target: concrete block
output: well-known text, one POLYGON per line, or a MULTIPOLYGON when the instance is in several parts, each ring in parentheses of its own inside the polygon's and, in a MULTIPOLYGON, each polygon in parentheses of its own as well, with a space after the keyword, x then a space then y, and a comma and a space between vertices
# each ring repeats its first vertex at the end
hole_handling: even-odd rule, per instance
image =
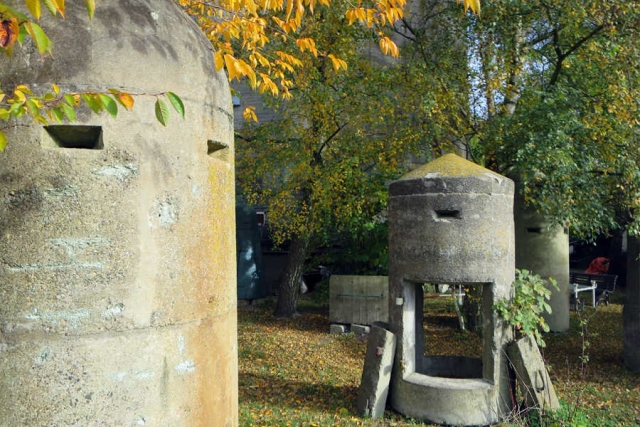
POLYGON ((365 325, 352 324, 351 326, 351 330, 354 334, 358 335, 362 335, 369 334, 370 330, 370 327, 365 325))
POLYGON ((330 321, 338 323, 351 323, 369 325, 377 321, 388 322, 388 276, 366 276, 332 275, 330 281, 330 321))
POLYGON ((343 334, 347 332, 347 328, 346 325, 338 324, 331 324, 330 327, 330 334, 343 334))
POLYGON ((372 326, 368 339, 366 357, 357 402, 357 412, 363 416, 369 416, 374 419, 381 417, 385 410, 394 359, 396 344, 396 336, 385 328, 389 327, 381 322, 377 322, 372 326))
POLYGON ((538 347, 533 337, 529 336, 519 340, 514 343, 509 345, 507 351, 510 361, 514 368, 521 392, 525 399, 526 406, 531 409, 544 408, 555 410, 560 408, 558 399, 538 347))

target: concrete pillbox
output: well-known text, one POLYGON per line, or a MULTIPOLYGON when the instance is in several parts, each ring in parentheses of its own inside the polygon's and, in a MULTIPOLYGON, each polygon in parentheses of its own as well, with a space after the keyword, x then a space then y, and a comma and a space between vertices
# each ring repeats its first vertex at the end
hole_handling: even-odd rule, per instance
POLYGON ((389 295, 390 329, 398 339, 391 385, 391 405, 405 415, 438 423, 454 425, 485 425, 500 421, 511 410, 507 374, 507 363, 504 350, 512 334, 491 308, 499 299, 510 297, 510 288, 514 278, 514 260, 513 181, 450 153, 419 168, 391 184, 389 190, 389 295), (481 360, 461 357, 424 357, 422 283, 476 286, 482 287, 483 351, 481 360))
MULTIPOLYGON (((196 24, 172 0, 102 0, 96 3, 95 17, 90 20, 83 2, 67 2, 65 20, 43 15, 40 24, 53 42, 53 55, 42 58, 28 37, 2 67, 3 90, 24 83, 37 93, 52 91, 52 83, 58 83, 62 93, 92 91, 106 96, 112 88, 136 95, 132 112, 121 107, 116 120, 106 113, 95 115, 84 105, 77 109, 77 121, 42 125, 25 116, 6 132, 10 143, 0 155, 0 301, 0 426, 68 426, 72 425, 205 427, 237 425, 237 347, 234 195, 233 110, 226 75, 215 70, 212 46, 196 24), (172 110, 166 127, 155 119, 154 104, 167 90, 176 93, 185 104, 185 120, 172 110)), ((24 1, 9 1, 26 12, 24 1)))

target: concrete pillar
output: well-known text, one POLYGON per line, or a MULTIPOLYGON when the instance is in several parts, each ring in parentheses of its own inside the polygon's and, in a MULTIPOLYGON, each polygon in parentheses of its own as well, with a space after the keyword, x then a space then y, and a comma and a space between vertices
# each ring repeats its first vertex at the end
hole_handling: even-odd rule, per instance
POLYGON ((121 111, 117 119, 80 110, 77 123, 44 127, 26 118, 7 132, 10 143, 0 157, 0 364, 0 426, 140 426, 204 427, 237 425, 236 293, 232 102, 224 73, 215 72, 210 44, 192 21, 170 0, 103 0, 98 2, 94 20, 89 21, 82 2, 67 2, 66 20, 43 18, 42 24, 54 43, 54 56, 43 59, 29 46, 16 48, 15 55, 2 70, 3 89, 9 90, 13 81, 26 84, 35 90, 50 90, 52 81, 58 83, 63 91, 120 89, 145 95, 173 91, 185 102, 186 120, 174 113, 165 128, 154 119, 154 97, 138 96, 133 112, 121 111))
POLYGON ((624 331, 624 343, 623 350, 625 366, 633 372, 640 373, 640 258, 640 242, 637 237, 629 237, 628 241, 627 262, 627 275, 626 298, 623 311, 624 331))
POLYGON ((529 270, 546 280, 551 277, 557 281, 558 290, 550 286, 551 294, 549 303, 552 309, 552 314, 545 314, 545 320, 549 326, 551 331, 558 332, 568 331, 569 327, 569 242, 568 233, 558 226, 550 228, 548 223, 543 216, 526 207, 521 197, 516 197, 514 214, 515 220, 516 268, 529 270))

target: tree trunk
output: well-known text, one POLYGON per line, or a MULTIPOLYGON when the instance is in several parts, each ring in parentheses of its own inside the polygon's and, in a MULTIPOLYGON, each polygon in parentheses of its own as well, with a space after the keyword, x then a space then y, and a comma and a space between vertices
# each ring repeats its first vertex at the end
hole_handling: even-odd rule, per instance
POLYGON ((629 236, 627 250, 627 268, 626 299, 623 311, 624 335, 624 362, 627 368, 636 373, 640 373, 640 258, 640 242, 639 238, 629 236))
POLYGON ((278 288, 278 297, 274 315, 277 317, 293 317, 297 312, 297 300, 305 262, 309 246, 309 243, 307 239, 297 237, 292 240, 290 246, 287 261, 284 269, 280 277, 278 288))
POLYGON ((477 286, 463 286, 462 288, 465 294, 464 302, 461 308, 461 313, 465 320, 467 330, 481 334, 482 332, 483 321, 482 316, 482 306, 483 298, 482 294, 483 288, 479 285, 477 286))

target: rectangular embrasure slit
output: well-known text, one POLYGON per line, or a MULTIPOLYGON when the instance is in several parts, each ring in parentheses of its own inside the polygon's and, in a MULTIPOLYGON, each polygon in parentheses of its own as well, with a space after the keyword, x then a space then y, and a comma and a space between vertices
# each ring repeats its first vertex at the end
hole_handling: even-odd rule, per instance
POLYGON ((211 155, 219 151, 229 147, 228 145, 220 141, 208 140, 207 141, 207 155, 211 155))
POLYGON ((460 218, 460 211, 458 210, 448 209, 450 210, 435 210, 435 214, 437 219, 456 219, 460 218))
POLYGON ((80 125, 51 125, 44 126, 45 134, 43 137, 42 146, 50 148, 86 149, 99 150, 104 149, 102 134, 102 130, 101 126, 80 125))
POLYGON ((527 230, 528 233, 541 234, 542 231, 540 227, 528 227, 527 230))

